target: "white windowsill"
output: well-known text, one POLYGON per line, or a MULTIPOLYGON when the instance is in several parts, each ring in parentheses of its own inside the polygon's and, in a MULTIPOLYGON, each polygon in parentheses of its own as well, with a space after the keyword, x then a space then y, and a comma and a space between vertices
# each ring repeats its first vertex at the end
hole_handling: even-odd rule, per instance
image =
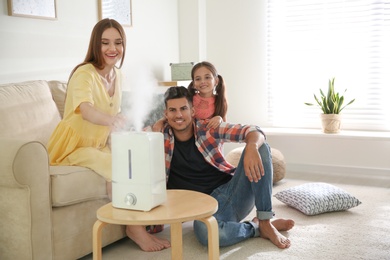
POLYGON ((390 132, 368 131, 357 131, 341 130, 340 133, 334 134, 327 134, 323 133, 321 129, 308 129, 286 128, 271 128, 264 127, 260 128, 265 132, 266 135, 275 136, 279 135, 288 136, 304 136, 330 138, 337 138, 344 139, 348 138, 355 139, 368 139, 383 140, 390 141, 390 132))

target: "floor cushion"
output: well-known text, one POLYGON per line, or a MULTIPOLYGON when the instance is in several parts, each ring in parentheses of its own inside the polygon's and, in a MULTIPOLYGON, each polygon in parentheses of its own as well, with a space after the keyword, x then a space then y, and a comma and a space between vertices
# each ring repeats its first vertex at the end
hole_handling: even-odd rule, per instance
MULTIPOLYGON (((286 163, 283 154, 278 150, 274 148, 271 148, 272 161, 273 167, 273 183, 275 183, 281 180, 285 177, 286 173, 286 163)), ((241 157, 242 152, 244 148, 245 147, 239 147, 232 150, 226 155, 225 159, 231 164, 235 166, 237 166, 241 157)))

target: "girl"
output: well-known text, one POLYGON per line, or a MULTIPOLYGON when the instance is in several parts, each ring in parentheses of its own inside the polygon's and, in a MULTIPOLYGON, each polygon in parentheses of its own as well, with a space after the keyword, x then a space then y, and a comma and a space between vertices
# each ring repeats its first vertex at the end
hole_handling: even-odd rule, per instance
MULTIPOLYGON (((207 127, 212 128, 216 128, 222 121, 226 121, 227 107, 227 101, 225 92, 225 84, 222 76, 218 74, 214 65, 206 61, 197 63, 192 69, 191 74, 192 80, 188 87, 188 89, 191 95, 195 112, 195 118, 199 120, 207 120, 208 122, 207 127)), ((160 132, 166 119, 159 119, 153 126, 153 131, 157 131, 160 132)))
POLYGON ((227 107, 227 102, 225 94, 225 85, 222 76, 218 74, 216 68, 210 62, 204 61, 196 64, 193 68, 191 74, 192 82, 189 84, 188 89, 192 97, 193 103, 195 110, 195 118, 201 120, 205 120, 209 119, 208 127, 214 128, 218 126, 222 121, 226 121, 227 107))

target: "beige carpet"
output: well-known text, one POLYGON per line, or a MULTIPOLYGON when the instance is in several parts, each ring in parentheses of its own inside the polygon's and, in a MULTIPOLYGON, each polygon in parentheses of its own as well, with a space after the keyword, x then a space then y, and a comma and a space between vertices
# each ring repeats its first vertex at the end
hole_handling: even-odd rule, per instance
MULTIPOLYGON (((284 250, 279 249, 267 240, 259 238, 253 238, 233 246, 220 249, 220 259, 238 260, 243 259, 289 259, 314 259, 318 260, 345 259, 390 259, 390 189, 377 187, 336 184, 332 184, 347 191, 362 201, 361 205, 347 211, 329 213, 313 216, 307 216, 273 198, 274 208, 277 218, 291 218, 295 220, 296 224, 294 228, 288 232, 282 232, 292 240, 292 246, 284 250)), ((171 259, 170 249, 159 252, 148 253, 141 251, 130 239, 123 239, 103 249, 103 259, 112 260, 122 260, 171 259)), ((192 231, 192 223, 183 223, 183 259, 208 259, 207 248, 200 245, 197 241, 192 231)), ((299 180, 285 179, 274 186, 274 194, 282 189, 309 182, 299 180)), ((157 235, 169 239, 169 226, 166 226, 164 231, 157 235)), ((92 259, 92 254, 81 259, 86 260, 92 259)), ((252 213, 249 218, 253 217, 252 213)))

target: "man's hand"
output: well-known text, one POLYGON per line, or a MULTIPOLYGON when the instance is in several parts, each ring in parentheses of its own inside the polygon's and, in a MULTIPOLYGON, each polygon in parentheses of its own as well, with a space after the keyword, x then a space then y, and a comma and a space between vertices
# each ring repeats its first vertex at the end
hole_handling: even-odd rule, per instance
POLYGON ((243 160, 245 174, 248 178, 250 182, 258 182, 264 174, 264 170, 262 162, 260 155, 258 151, 258 145, 255 143, 251 143, 246 145, 244 156, 244 162, 243 160))
POLYGON ((262 133, 258 132, 249 132, 245 138, 246 146, 244 156, 244 168, 245 174, 248 178, 250 182, 258 182, 264 174, 264 170, 262 160, 258 150, 265 141, 265 137, 262 133))

